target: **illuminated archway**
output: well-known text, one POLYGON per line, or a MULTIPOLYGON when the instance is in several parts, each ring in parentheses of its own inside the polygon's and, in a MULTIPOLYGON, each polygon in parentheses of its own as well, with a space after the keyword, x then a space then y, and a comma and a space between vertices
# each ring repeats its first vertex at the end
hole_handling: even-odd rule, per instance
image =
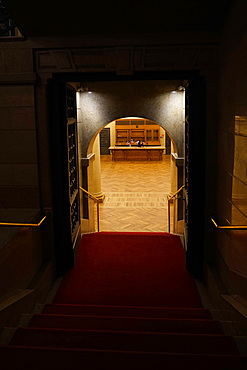
MULTIPOLYGON (((173 152, 177 154, 178 154, 178 151, 176 143, 172 136, 169 132, 165 127, 165 125, 161 125, 156 122, 153 121, 143 117, 138 117, 134 116, 136 117, 124 117, 116 119, 118 120, 124 120, 133 119, 144 120, 148 120, 151 122, 153 122, 159 126, 169 137, 173 146, 173 152)), ((102 130, 108 126, 112 123, 116 121, 115 118, 114 120, 106 124, 99 129, 93 136, 88 146, 87 153, 88 156, 91 152, 92 154, 92 150, 95 140, 102 130)), ((112 143, 111 141, 111 146, 116 144, 114 142, 112 143)))
MULTIPOLYGON (((100 148, 99 135, 102 130, 108 126, 112 126, 111 129, 114 133, 110 135, 113 139, 115 136, 115 123, 116 119, 100 128, 94 135, 88 147, 87 154, 88 158, 90 158, 88 170, 88 183, 89 191, 93 193, 94 196, 98 196, 102 198, 101 183, 101 169, 100 152, 100 148)), ((173 160, 170 161, 169 169, 170 173, 169 178, 171 178, 170 185, 170 192, 176 191, 177 183, 177 169, 175 164, 173 160)), ((169 132, 159 125, 161 131, 159 132, 160 140, 165 140, 165 135, 169 136, 171 140, 171 145, 173 154, 177 156, 177 149, 176 144, 174 140, 171 136, 169 132)), ((144 117, 125 117, 121 118, 122 122, 126 120, 145 120, 144 117)), ((91 217, 95 216, 95 214, 92 210, 92 203, 90 204, 91 210, 91 217)), ((115 145, 115 141, 111 141, 110 146, 115 145)), ((156 125, 158 124, 155 121, 150 122, 156 125)), ((164 212, 164 217, 166 220, 167 214, 164 212)), ((162 231, 167 231, 166 228, 162 231)), ((149 163, 152 165, 152 162, 149 163)), ((119 121, 120 119, 116 120, 119 121)))

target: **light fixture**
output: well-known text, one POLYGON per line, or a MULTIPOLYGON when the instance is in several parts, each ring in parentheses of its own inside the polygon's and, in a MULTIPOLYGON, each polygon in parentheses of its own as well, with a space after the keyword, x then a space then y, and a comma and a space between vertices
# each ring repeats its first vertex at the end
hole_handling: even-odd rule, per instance
POLYGON ((80 86, 80 89, 79 87, 78 92, 88 92, 88 87, 84 87, 80 86))
POLYGON ((81 83, 80 82, 80 86, 77 90, 77 92, 83 92, 91 93, 93 92, 89 91, 88 87, 84 86, 83 87, 81 83))

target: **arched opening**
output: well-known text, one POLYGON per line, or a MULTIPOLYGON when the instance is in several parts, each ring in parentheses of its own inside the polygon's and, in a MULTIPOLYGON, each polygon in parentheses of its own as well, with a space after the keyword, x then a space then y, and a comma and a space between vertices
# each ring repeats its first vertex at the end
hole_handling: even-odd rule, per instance
MULTIPOLYGON (((183 234, 183 203, 179 208, 176 199, 171 205, 171 219, 168 220, 168 207, 167 196, 177 191, 178 183, 178 170, 175 159, 178 155, 177 145, 169 132, 156 122, 140 117, 135 116, 121 118, 114 120, 100 128, 93 137, 88 147, 87 155, 90 159, 88 169, 88 190, 96 197, 102 201, 100 205, 100 231, 131 231, 164 232, 168 231, 168 221, 171 225, 171 232, 183 234), (127 158, 123 158, 120 153, 128 149, 127 158), (142 150, 134 150, 139 148, 138 143, 142 141, 142 150)), ((90 218, 81 226, 87 230, 93 231, 97 228, 95 207, 92 201, 88 203, 90 218)))

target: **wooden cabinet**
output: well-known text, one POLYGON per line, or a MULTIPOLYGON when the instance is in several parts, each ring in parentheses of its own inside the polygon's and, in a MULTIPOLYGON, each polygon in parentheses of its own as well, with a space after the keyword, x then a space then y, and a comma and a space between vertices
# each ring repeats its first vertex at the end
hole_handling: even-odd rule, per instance
POLYGON ((111 150, 112 154, 112 160, 115 161, 144 161, 142 160, 151 161, 162 161, 163 159, 163 154, 165 147, 161 146, 156 146, 140 147, 130 146, 132 147, 124 146, 116 146, 108 148, 111 150))
POLYGON ((152 130, 153 136, 153 140, 152 138, 153 143, 159 143, 160 141, 160 130, 158 129, 154 129, 152 130))
POLYGON ((129 140, 130 135, 128 129, 116 129, 116 142, 120 144, 119 145, 123 144, 122 145, 126 144, 127 140, 128 142, 129 140))
POLYGON ((146 131, 146 142, 152 145, 160 145, 160 129, 158 128, 148 128, 146 131))
POLYGON ((131 145, 135 145, 137 141, 144 141, 146 145, 160 145, 160 128, 158 124, 149 120, 131 119, 122 119, 116 121, 116 145, 127 145, 128 142, 131 142, 131 145))
POLYGON ((140 141, 144 141, 146 140, 145 135, 145 129, 130 129, 130 141, 131 139, 135 142, 140 141))

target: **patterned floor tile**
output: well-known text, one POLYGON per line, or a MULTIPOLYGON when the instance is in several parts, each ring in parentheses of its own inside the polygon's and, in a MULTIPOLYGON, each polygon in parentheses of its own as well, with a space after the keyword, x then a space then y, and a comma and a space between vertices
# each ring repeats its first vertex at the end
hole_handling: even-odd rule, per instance
POLYGON ((171 158, 168 154, 162 162, 112 162, 110 156, 101 156, 101 182, 102 190, 105 194, 105 198, 104 203, 100 204, 100 231, 133 231, 138 232, 142 231, 151 232, 168 232, 168 215, 167 195, 170 191, 171 186, 170 181, 170 166, 171 158))

